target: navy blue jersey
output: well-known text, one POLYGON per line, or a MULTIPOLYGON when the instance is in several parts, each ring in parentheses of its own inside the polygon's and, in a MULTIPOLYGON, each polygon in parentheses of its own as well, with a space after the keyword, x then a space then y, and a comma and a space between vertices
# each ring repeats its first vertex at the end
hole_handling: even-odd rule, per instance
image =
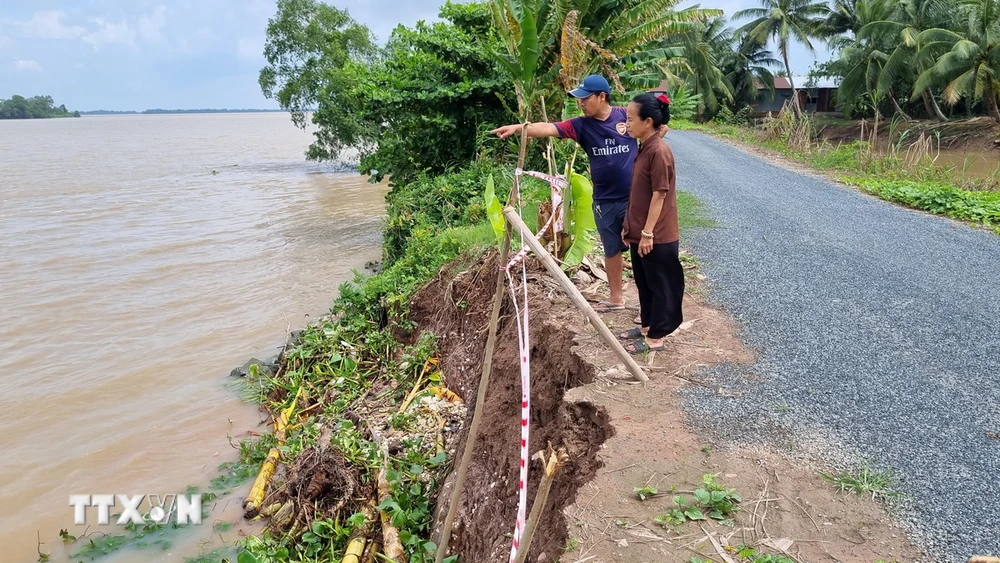
POLYGON ((622 107, 612 107, 609 117, 603 121, 591 117, 581 116, 555 124, 561 138, 569 138, 578 142, 587 154, 589 159, 594 190, 593 198, 597 202, 627 200, 630 192, 633 166, 638 150, 637 140, 629 137, 626 131, 626 110, 622 107))

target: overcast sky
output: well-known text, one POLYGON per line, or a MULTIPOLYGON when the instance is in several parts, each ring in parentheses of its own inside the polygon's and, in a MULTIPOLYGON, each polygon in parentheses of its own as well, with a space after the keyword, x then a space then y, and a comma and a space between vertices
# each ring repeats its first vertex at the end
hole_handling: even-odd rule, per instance
MULTIPOLYGON (((71 109, 88 110, 99 109, 140 110, 150 108, 271 108, 277 105, 261 96, 256 77, 264 62, 261 54, 267 20, 274 12, 274 0, 36 0, 31 2, 12 0, 0 2, 0 99, 19 94, 27 96, 48 94, 71 109)), ((442 0, 334 0, 327 2, 348 10, 355 19, 368 25, 382 43, 397 24, 411 25, 420 19, 434 20, 442 0)), ((700 5, 724 9, 726 14, 757 5, 757 0, 705 0, 700 5)), ((801 47, 792 52, 793 71, 805 74, 814 59, 801 47)), ((825 50, 820 49, 820 60, 829 57, 825 50)))

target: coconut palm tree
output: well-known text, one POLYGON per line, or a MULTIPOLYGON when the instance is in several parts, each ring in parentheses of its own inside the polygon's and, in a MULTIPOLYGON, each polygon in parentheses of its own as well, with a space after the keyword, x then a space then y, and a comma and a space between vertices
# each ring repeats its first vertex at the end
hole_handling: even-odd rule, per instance
POLYGON ((914 98, 932 86, 944 84, 943 98, 950 105, 954 105, 964 96, 974 101, 982 101, 988 114, 995 122, 1000 123, 997 98, 1000 86, 1000 0, 955 0, 959 8, 955 21, 957 31, 940 28, 929 29, 917 35, 917 43, 930 55, 940 55, 932 66, 920 74, 914 87, 914 98))
POLYGON ((823 34, 827 37, 831 47, 843 47, 853 39, 848 34, 856 35, 862 25, 858 19, 857 6, 858 0, 834 0, 829 13, 822 25, 823 34))
MULTIPOLYGON (((919 52, 917 38, 920 33, 929 29, 940 27, 945 23, 948 4, 942 0, 902 0, 898 2, 892 2, 895 6, 891 13, 882 18, 866 24, 859 30, 859 37, 864 38, 881 37, 890 39, 894 45, 889 57, 884 63, 878 79, 877 95, 884 98, 893 86, 901 83, 912 84, 918 74, 930 68, 935 62, 928 51, 919 52)), ((928 87, 920 93, 928 115, 933 115, 942 121, 947 120, 937 103, 933 90, 928 87)))
POLYGON ((765 43, 771 38, 777 42, 778 50, 781 55, 793 93, 793 110, 796 118, 801 118, 801 111, 798 102, 788 56, 788 51, 792 41, 796 40, 806 46, 811 52, 815 52, 811 39, 818 38, 823 35, 822 23, 830 11, 827 2, 810 0, 760 0, 761 7, 741 10, 734 14, 735 19, 753 19, 737 31, 760 43, 765 43))
POLYGON ((854 41, 842 48, 837 65, 843 72, 844 77, 838 89, 838 100, 845 111, 850 111, 852 101, 867 96, 876 112, 881 101, 887 98, 891 101, 895 112, 905 118, 910 119, 899 104, 892 87, 894 82, 887 82, 885 89, 878 88, 880 78, 885 76, 884 70, 890 58, 890 54, 897 45, 897 31, 893 28, 875 25, 889 20, 895 16, 897 2, 893 0, 858 0, 855 5, 855 21, 859 28, 858 34, 854 41))
POLYGON ((687 71, 684 78, 690 92, 701 95, 701 102, 698 112, 700 117, 706 113, 710 116, 719 110, 721 100, 732 104, 733 98, 733 88, 721 68, 721 54, 729 50, 733 41, 733 31, 725 27, 725 21, 721 18, 716 18, 703 22, 697 23, 692 30, 681 35, 676 42, 682 47, 683 56, 687 64, 687 71))
POLYGON ((733 90, 734 104, 737 108, 754 102, 758 94, 758 86, 765 86, 773 95, 774 87, 774 75, 770 68, 780 66, 781 62, 775 58, 765 45, 748 38, 744 37, 736 48, 730 50, 723 63, 723 69, 726 77, 733 90))

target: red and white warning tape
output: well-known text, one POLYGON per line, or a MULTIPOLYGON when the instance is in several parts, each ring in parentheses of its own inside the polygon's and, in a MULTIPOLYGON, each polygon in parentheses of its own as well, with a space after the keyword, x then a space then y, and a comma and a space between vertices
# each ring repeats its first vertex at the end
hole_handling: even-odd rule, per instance
POLYGON ((523 289, 523 301, 519 307, 514 283, 509 268, 506 272, 509 290, 515 310, 515 319, 517 320, 521 383, 522 388, 520 457, 518 491, 518 508, 511 552, 510 561, 513 561, 516 556, 522 536, 526 519, 526 506, 529 450, 528 449, 530 423, 530 356, 528 314, 528 299, 526 273, 526 267, 522 260, 521 265, 521 281, 523 289))
MULTIPOLYGON (((515 310, 515 318, 517 323, 522 393, 521 410, 521 431, 517 515, 510 557, 511 563, 516 558, 526 521, 526 506, 529 456, 530 402, 530 350, 527 277, 524 260, 530 249, 524 244, 521 236, 522 248, 503 268, 508 281, 508 288, 515 310), (523 291, 523 301, 519 304, 511 271, 519 262, 521 266, 521 283, 523 291)), ((553 211, 546 223, 538 232, 543 234, 555 220, 557 230, 561 230, 561 217, 562 189, 568 186, 568 182, 563 178, 517 168, 515 175, 525 174, 548 181, 552 189, 553 211)))

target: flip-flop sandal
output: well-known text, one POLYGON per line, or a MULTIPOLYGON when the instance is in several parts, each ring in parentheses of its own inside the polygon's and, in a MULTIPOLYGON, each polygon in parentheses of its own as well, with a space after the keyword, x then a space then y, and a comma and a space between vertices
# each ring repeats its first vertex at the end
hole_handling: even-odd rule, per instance
POLYGON ((626 308, 624 304, 615 304, 609 301, 604 300, 597 303, 593 308, 596 311, 600 313, 602 312, 606 312, 622 310, 626 308))
POLYGON ((640 339, 646 336, 642 333, 641 328, 632 328, 624 333, 618 335, 619 338, 623 340, 629 340, 640 339))
POLYGON ((664 344, 656 347, 650 347, 645 338, 641 339, 638 339, 625 345, 625 350, 632 354, 644 354, 653 351, 660 351, 664 350, 664 344))
POLYGON ((634 324, 639 324, 640 326, 642 322, 641 318, 641 315, 637 315, 633 320, 634 324))

